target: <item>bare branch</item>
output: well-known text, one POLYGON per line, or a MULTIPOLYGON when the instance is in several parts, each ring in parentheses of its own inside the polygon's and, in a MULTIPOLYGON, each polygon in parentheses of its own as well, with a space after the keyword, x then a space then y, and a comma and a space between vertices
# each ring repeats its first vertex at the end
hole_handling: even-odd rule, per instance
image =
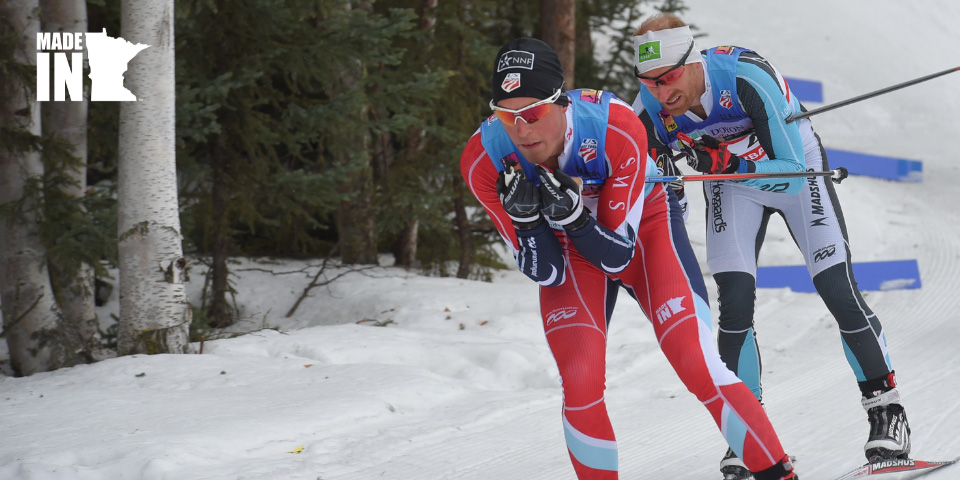
POLYGON ((329 279, 321 281, 319 280, 326 270, 327 265, 331 258, 335 253, 337 249, 335 246, 328 254, 324 260, 320 268, 314 276, 309 284, 304 288, 302 293, 295 303, 287 313, 286 318, 290 317, 295 313, 302 301, 308 298, 310 290, 316 287, 327 285, 348 274, 380 267, 377 265, 370 265, 358 268, 350 268, 329 279))

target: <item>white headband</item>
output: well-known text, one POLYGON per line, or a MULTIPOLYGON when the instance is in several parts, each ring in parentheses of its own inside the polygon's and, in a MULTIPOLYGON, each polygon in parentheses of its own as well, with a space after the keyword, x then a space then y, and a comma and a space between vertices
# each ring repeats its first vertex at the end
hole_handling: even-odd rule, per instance
POLYGON ((634 36, 635 64, 640 74, 658 68, 676 65, 693 45, 684 64, 701 62, 702 58, 693 38, 689 26, 675 28, 662 30, 652 30, 638 36, 634 36))

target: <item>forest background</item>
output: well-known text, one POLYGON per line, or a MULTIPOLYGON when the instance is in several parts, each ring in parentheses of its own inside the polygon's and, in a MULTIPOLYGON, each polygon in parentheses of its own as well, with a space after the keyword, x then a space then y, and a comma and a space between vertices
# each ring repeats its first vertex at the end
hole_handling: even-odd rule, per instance
POLYGON ((569 87, 601 88, 629 100, 635 90, 630 61, 631 35, 641 19, 656 10, 684 12, 683 1, 593 0, 541 0, 532 2, 407 0, 356 2, 337 0, 150 0, 91 0, 87 1, 13 0, 0 4, 0 104, 0 199, 3 330, 10 354, 7 374, 26 375, 130 353, 185 352, 187 343, 207 338, 234 323, 238 315, 230 268, 238 257, 316 258, 342 265, 376 265, 386 253, 394 264, 430 275, 489 280, 492 269, 506 267, 494 247, 501 240, 459 177, 459 155, 466 140, 488 114, 489 84, 496 50, 513 37, 530 36, 544 39, 562 55, 569 87), (139 57, 165 51, 154 45, 132 61, 126 79, 146 90, 169 80, 171 116, 149 114, 162 124, 124 132, 124 109, 145 108, 123 102, 36 102, 32 32, 105 32, 131 40, 153 16, 167 21, 173 40, 164 63, 152 63, 148 76, 135 68, 139 57), (163 164, 152 156, 167 157, 175 169, 174 219, 156 229, 174 232, 152 250, 138 244, 126 256, 139 275, 111 275, 124 256, 123 242, 151 235, 147 218, 123 225, 125 206, 150 200, 164 177, 140 184, 151 174, 143 165, 163 164), (144 295, 110 322, 96 318, 95 309, 121 281, 149 285, 166 282, 173 289, 144 295), (172 118, 176 118, 168 153, 137 151, 172 118), (201 303, 188 305, 179 284, 192 273, 207 276, 201 303), (120 193, 125 185, 138 185, 125 197, 120 193), (174 253, 159 259, 157 248, 174 253), (150 307, 152 301, 175 303, 150 307))

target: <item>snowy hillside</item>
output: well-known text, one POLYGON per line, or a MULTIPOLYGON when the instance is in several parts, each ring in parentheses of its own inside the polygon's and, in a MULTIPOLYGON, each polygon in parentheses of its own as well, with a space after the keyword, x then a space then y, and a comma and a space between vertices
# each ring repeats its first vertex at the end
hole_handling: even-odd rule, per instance
MULTIPOLYGON (((574 478, 561 433, 559 379, 540 327, 536 285, 515 271, 500 272, 493 283, 424 277, 387 267, 354 272, 312 293, 291 318, 284 317, 318 268, 299 271, 305 263, 262 264, 247 262, 238 269, 237 290, 247 319, 238 328, 252 334, 204 343, 202 355, 133 356, 22 378, 0 378, 0 479, 60 480, 127 479, 489 480, 494 479, 553 480, 574 478)), ((917 259, 924 287, 864 294, 884 325, 913 431, 915 457, 936 460, 960 456, 960 199, 956 112, 960 102, 960 72, 813 117, 825 146, 923 161, 924 181, 910 184, 855 176, 838 185, 855 261, 917 259)), ((946 1, 822 1, 795 2, 686 0, 691 8, 683 17, 709 35, 698 40, 701 47, 723 44, 749 46, 772 61, 785 76, 823 81, 826 104, 960 65, 960 5, 946 1)), ((767 288, 758 292, 757 329, 762 351, 766 407, 803 480, 829 480, 860 463, 868 427, 854 378, 844 358, 835 323, 816 295, 767 288)), ((619 441, 621 479, 716 479, 725 445, 707 412, 676 378, 658 349, 651 327, 627 295, 621 295, 609 334, 607 403, 619 441)), ((761 265, 798 265, 803 261, 781 220, 773 220, 761 256, 761 265)), ((689 228, 698 255, 704 259, 702 201, 694 185, 689 228)), ((960 466, 930 474, 925 480, 960 479, 960 466)), ((203 276, 196 273, 189 289, 197 296, 203 276)), ((708 275, 708 288, 715 313, 715 286, 708 275)), ((99 312, 105 318, 118 307, 115 301, 99 312)))

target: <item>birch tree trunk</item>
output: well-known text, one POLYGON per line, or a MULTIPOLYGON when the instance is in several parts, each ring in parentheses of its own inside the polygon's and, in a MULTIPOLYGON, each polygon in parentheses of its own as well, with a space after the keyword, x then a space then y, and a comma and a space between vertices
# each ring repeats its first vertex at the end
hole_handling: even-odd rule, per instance
MULTIPOLYGON (((32 84, 14 74, 4 76, 0 89, 0 124, 11 132, 11 137, 0 138, 0 205, 18 203, 23 216, 18 219, 7 219, 0 227, 0 303, 3 315, 3 329, 7 340, 12 368, 17 375, 27 375, 82 363, 79 345, 64 327, 59 309, 53 296, 45 259, 45 251, 36 232, 43 174, 44 170, 39 152, 29 144, 28 136, 40 136, 40 111, 32 84)), ((20 42, 12 61, 29 66, 36 66, 36 35, 39 30, 38 0, 9 0, 0 3, 0 20, 20 34, 20 42)))
POLYGON ((191 315, 183 283, 186 261, 183 257, 178 200, 175 154, 175 113, 173 0, 123 0, 121 4, 122 37, 130 43, 150 45, 129 62, 125 85, 139 100, 121 104, 120 118, 118 179, 120 319, 118 337, 118 354, 149 353, 186 353, 189 345, 189 329, 191 315))
MULTIPOLYGON (((89 355, 99 357, 106 356, 102 350, 98 321, 95 309, 93 268, 89 265, 82 263, 75 272, 50 264, 50 270, 55 296, 63 312, 64 321, 79 337, 89 355)), ((62 188, 64 195, 78 199, 84 195, 86 190, 87 156, 87 125, 88 99, 85 91, 82 101, 48 102, 42 106, 42 121, 44 134, 66 141, 72 146, 70 153, 80 161, 75 167, 64 173, 71 181, 62 188)), ((40 0, 41 24, 43 32, 87 32, 86 0, 40 0)))

